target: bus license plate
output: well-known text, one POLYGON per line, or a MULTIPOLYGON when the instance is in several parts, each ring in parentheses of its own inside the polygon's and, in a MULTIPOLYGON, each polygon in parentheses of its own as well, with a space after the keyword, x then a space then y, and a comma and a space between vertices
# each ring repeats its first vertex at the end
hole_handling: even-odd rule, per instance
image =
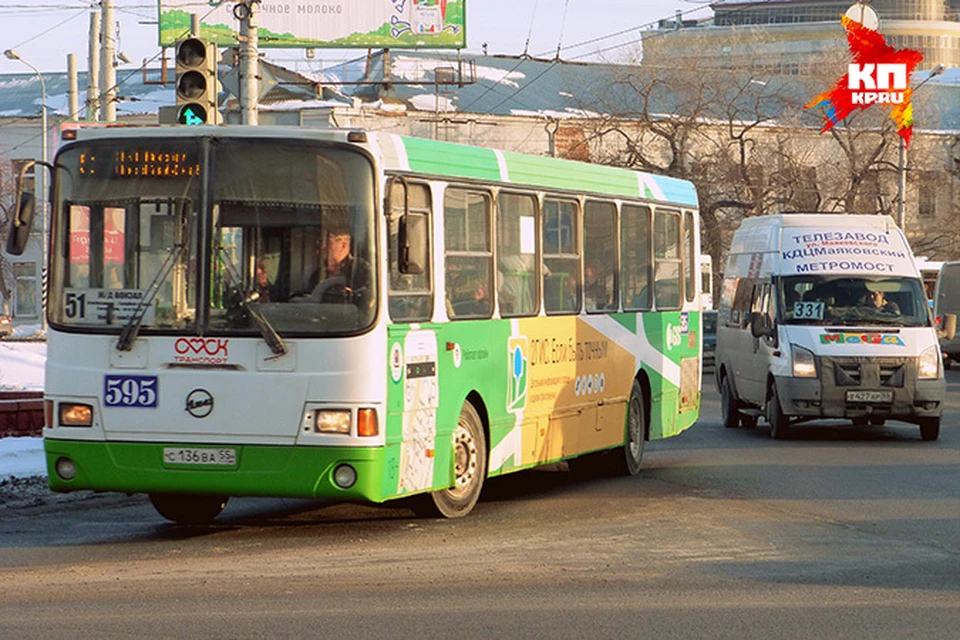
POLYGON ((203 465, 236 466, 236 450, 232 448, 198 448, 176 447, 164 447, 163 452, 163 459, 165 464, 178 465, 203 465))
POLYGON ((893 401, 893 391, 888 391, 859 390, 855 391, 846 391, 846 401, 851 402, 880 403, 887 403, 893 401))

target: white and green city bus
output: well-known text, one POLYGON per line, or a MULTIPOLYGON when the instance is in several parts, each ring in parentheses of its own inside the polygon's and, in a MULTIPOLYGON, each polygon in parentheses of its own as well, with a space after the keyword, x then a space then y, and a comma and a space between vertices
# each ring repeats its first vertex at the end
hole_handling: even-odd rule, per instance
POLYGON ((374 502, 409 497, 412 508, 454 518, 472 510, 486 478, 580 456, 603 469, 636 474, 646 441, 676 435, 696 422, 700 403, 699 228, 696 191, 689 182, 622 169, 364 131, 223 127, 151 127, 75 131, 56 154, 51 226, 45 445, 52 490, 146 492, 161 515, 178 523, 209 520, 219 514, 230 496, 282 496, 374 502), (332 256, 328 237, 347 233, 353 268, 315 286, 304 281, 332 256))

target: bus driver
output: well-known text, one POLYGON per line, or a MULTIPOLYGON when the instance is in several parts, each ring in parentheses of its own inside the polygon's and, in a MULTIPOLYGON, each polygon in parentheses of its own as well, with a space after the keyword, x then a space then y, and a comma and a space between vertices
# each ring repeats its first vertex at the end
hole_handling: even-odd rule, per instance
MULTIPOLYGON (((296 298, 301 301, 314 301, 330 303, 354 303, 367 296, 371 280, 371 270, 367 262, 351 253, 351 230, 346 225, 329 229, 326 239, 325 260, 308 276, 304 290, 308 293, 296 298)), ((318 244, 317 251, 319 256, 323 246, 318 244)))

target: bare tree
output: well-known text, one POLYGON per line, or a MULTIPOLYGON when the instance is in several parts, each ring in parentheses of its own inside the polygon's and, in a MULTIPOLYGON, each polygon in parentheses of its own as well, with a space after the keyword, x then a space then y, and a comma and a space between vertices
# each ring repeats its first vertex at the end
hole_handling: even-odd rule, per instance
POLYGON ((744 217, 784 211, 820 209, 823 200, 818 187, 812 150, 796 140, 796 133, 809 137, 811 131, 794 122, 802 108, 802 95, 791 82, 770 73, 767 68, 747 69, 712 66, 708 56, 688 58, 683 66, 652 64, 624 66, 614 84, 593 91, 590 108, 603 114, 587 123, 594 162, 628 167, 690 180, 697 188, 700 200, 703 246, 719 271, 733 232, 744 217))
POLYGON ((16 189, 15 184, 15 179, 10 168, 10 163, 0 156, 0 299, 0 314, 10 315, 13 288, 15 284, 15 279, 13 271, 13 266, 5 251, 14 203, 16 189))

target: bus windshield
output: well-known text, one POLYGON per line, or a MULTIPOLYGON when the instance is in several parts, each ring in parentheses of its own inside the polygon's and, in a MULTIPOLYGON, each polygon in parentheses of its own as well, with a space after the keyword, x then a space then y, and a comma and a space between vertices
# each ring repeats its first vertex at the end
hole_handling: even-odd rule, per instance
POLYGON ((141 331, 257 335, 264 322, 281 335, 355 333, 371 326, 375 317, 374 182, 371 162, 356 151, 291 140, 175 139, 94 141, 67 147, 58 158, 58 197, 52 258, 50 311, 53 324, 115 331, 136 320, 141 331))
POLYGON ((930 326, 930 319, 921 282, 918 278, 853 276, 845 275, 815 275, 787 276, 780 279, 781 316, 786 324, 833 325, 855 326, 874 325, 909 327, 930 326))

